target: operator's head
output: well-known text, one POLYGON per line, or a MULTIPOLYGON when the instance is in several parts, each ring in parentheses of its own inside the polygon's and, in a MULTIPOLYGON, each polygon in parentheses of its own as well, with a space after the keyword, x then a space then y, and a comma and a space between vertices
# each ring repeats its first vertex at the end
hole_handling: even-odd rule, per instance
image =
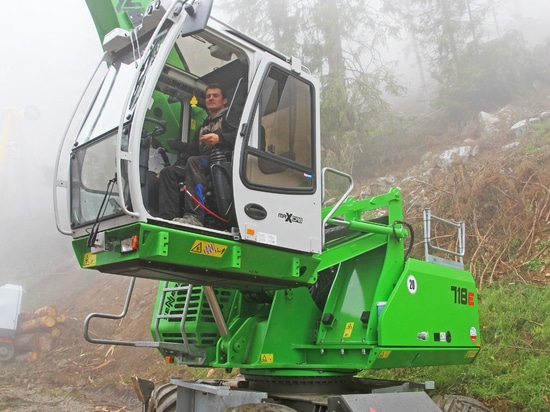
POLYGON ((214 116, 224 109, 227 103, 227 99, 225 95, 225 91, 223 89, 220 85, 216 83, 212 83, 207 86, 205 91, 205 95, 206 107, 210 115, 210 116, 214 116))

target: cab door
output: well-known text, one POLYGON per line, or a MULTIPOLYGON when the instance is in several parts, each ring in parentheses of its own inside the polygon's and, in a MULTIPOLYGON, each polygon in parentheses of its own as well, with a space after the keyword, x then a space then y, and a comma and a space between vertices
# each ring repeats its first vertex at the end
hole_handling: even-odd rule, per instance
POLYGON ((241 236, 248 241, 265 244, 270 246, 312 253, 321 253, 321 204, 322 192, 320 180, 320 161, 317 83, 312 77, 300 72, 302 66, 298 64, 263 61, 256 73, 251 85, 234 153, 233 176, 236 215, 241 236))

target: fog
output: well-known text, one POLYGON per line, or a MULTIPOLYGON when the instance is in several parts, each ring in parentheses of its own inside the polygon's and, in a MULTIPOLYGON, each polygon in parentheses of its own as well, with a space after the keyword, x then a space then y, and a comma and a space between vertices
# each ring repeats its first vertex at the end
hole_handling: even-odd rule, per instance
POLYGON ((26 290, 28 295, 39 295, 44 285, 58 285, 62 283, 70 288, 83 280, 92 278, 95 272, 79 270, 71 245, 71 238, 60 234, 56 229, 52 195, 55 160, 60 143, 78 100, 102 55, 102 51, 95 27, 84 0, 59 0, 52 2, 30 0, 26 2, 3 2, 0 14, 0 53, 3 57, 0 72, 0 170, 1 212, 0 231, 4 234, 0 255, 0 286, 6 283, 21 284, 26 290))
MULTIPOLYGON (((550 34, 550 2, 546 0, 494 0, 495 5, 494 14, 489 15, 484 25, 487 39, 497 38, 509 31, 517 31, 521 33, 528 46, 533 47, 543 42, 550 34)), ((398 62, 394 69, 400 82, 408 89, 404 96, 386 96, 387 101, 403 113, 403 110, 410 114, 422 113, 430 109, 430 98, 429 94, 435 92, 436 82, 431 78, 428 67, 424 65, 422 75, 427 82, 429 90, 424 92, 421 88, 421 74, 414 55, 413 47, 406 38, 400 42, 390 42, 384 54, 388 61, 398 62)))
POLYGON ((52 275, 60 271, 67 272, 78 268, 70 248, 70 238, 58 234, 55 224, 52 197, 53 171, 58 147, 75 105, 102 52, 94 26, 84 1, 60 0, 52 3, 38 0, 23 2, 3 2, 0 17, 0 51, 3 63, 0 69, 0 147, 1 231, 4 235, 0 255, 2 266, 0 284, 9 283, 21 284, 29 291, 36 275, 52 275))
MULTIPOLYGON (((102 52, 96 31, 84 0, 59 0, 52 2, 31 0, 24 2, 3 2, 0 17, 0 51, 3 58, 0 72, 0 180, 2 221, 0 229, 4 235, 0 256, 1 260, 0 285, 7 283, 22 284, 27 290, 32 289, 37 275, 54 277, 78 272, 78 267, 70 246, 71 239, 58 233, 55 226, 52 197, 53 171, 58 147, 75 105, 102 52)), ((500 10, 502 21, 501 31, 512 28, 522 29, 531 43, 549 33, 550 8, 547 0, 506 1, 500 10)), ((412 64, 403 63, 401 67, 404 82, 413 88, 412 76, 407 79, 407 74, 415 72, 412 64)))

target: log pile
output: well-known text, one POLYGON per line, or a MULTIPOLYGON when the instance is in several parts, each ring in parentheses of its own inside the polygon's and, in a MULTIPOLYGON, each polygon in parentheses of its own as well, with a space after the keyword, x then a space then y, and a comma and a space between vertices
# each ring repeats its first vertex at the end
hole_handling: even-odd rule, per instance
POLYGON ((57 313, 57 309, 53 306, 43 306, 31 312, 22 312, 19 316, 18 326, 16 332, 14 343, 15 352, 20 355, 27 354, 28 361, 34 361, 38 359, 40 353, 51 351, 54 347, 56 339, 61 335, 61 326, 66 320, 66 315, 57 313))

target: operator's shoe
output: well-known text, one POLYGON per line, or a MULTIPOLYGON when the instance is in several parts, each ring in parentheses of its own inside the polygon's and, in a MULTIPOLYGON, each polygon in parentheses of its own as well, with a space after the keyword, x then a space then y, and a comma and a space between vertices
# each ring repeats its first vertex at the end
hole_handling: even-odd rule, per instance
POLYGON ((173 221, 184 224, 202 227, 204 226, 203 222, 197 217, 197 215, 189 213, 185 213, 183 217, 179 218, 174 218, 173 221))

